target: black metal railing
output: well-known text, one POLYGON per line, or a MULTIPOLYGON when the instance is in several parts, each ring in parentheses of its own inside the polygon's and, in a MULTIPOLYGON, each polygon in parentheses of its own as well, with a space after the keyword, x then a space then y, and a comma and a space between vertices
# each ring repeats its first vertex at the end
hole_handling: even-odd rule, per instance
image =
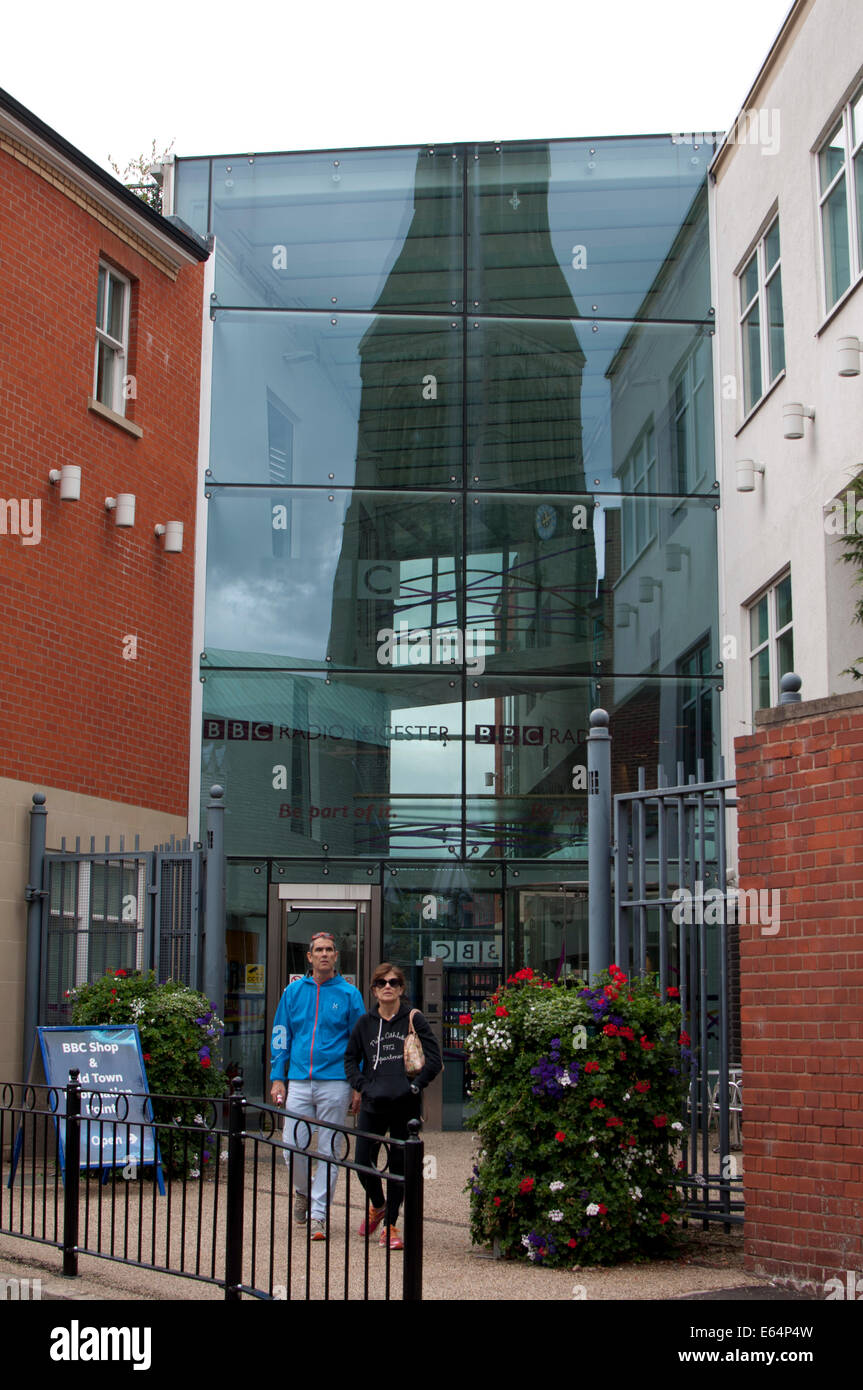
POLYGON ((419 1121, 410 1122, 407 1141, 367 1135, 350 1127, 311 1120, 280 1108, 248 1101, 237 1078, 226 1100, 151 1096, 156 1116, 197 1109, 191 1124, 179 1115, 147 1122, 127 1120, 129 1095, 111 1095, 112 1117, 101 1118, 101 1106, 109 1095, 82 1088, 74 1070, 66 1088, 5 1084, 0 1091, 0 1232, 62 1249, 63 1275, 77 1276, 79 1255, 88 1255, 218 1285, 229 1302, 247 1296, 263 1299, 422 1299, 423 1147, 419 1121), (395 1188, 403 1205, 404 1249, 394 1254, 388 1238, 381 1250, 377 1236, 358 1234, 359 1218, 369 1225, 371 1207, 361 1179, 381 1179, 387 1200, 395 1188), (293 1211, 297 1169, 314 1161, 327 1167, 325 1237, 317 1240, 311 1221, 300 1222, 293 1211), (356 1141, 363 1136, 380 1146, 378 1168, 356 1162, 356 1141), (327 1152, 319 1155, 313 1146, 319 1131, 328 1131, 327 1152))

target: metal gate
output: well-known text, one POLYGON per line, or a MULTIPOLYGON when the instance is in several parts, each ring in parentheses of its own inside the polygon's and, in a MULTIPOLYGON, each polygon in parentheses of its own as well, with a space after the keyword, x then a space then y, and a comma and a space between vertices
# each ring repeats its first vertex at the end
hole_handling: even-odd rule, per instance
POLYGON ((61 1024, 71 1020, 70 990, 95 980, 110 970, 154 971, 159 983, 172 978, 200 989, 202 918, 202 851, 186 840, 150 851, 125 850, 123 840, 113 852, 107 840, 104 851, 96 851, 92 840, 90 851, 65 849, 44 854, 39 1020, 46 1024, 61 1024))
POLYGON ((724 767, 720 759, 720 780, 706 782, 701 760, 695 777, 685 779, 683 763, 677 765, 676 785, 669 785, 662 769, 658 769, 656 788, 647 789, 644 768, 639 769, 639 790, 614 796, 613 843, 614 885, 614 955, 621 968, 639 974, 658 972, 663 997, 668 986, 679 988, 684 1030, 689 1036, 688 1058, 690 1081, 683 1149, 685 1208, 690 1214, 727 1223, 742 1222, 742 1079, 740 1048, 739 949, 736 890, 728 885, 726 873, 726 818, 736 782, 723 779, 724 767))

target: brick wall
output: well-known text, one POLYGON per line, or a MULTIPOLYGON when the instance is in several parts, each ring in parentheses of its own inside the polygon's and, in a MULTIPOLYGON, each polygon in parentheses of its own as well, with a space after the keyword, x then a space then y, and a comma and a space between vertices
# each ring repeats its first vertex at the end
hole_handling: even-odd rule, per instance
POLYGON ((779 932, 765 935, 758 923, 741 924, 741 994, 744 1091, 744 1167, 746 1259, 751 1270, 795 1284, 823 1285, 826 1279, 863 1269, 863 695, 854 694, 767 710, 758 716, 756 734, 735 741, 739 810, 739 867, 741 887, 779 889, 779 932))
POLYGON ((52 182, 7 141, 0 156, 0 497, 41 501, 41 541, 28 546, 16 535, 0 534, 0 696, 4 734, 0 743, 0 775, 180 815, 187 809, 194 544, 203 266, 191 265, 174 274, 164 259, 60 180, 52 182), (110 262, 133 281, 129 373, 135 377, 136 398, 128 401, 127 417, 144 431, 140 438, 87 408, 93 388, 97 278, 99 258, 110 262), (81 501, 61 504, 47 472, 68 463, 82 466, 81 501), (104 508, 104 498, 131 491, 138 498, 135 527, 121 531, 104 508), (169 519, 185 522, 184 553, 166 557, 152 527, 169 519), (137 636, 137 660, 123 659, 123 637, 137 636))

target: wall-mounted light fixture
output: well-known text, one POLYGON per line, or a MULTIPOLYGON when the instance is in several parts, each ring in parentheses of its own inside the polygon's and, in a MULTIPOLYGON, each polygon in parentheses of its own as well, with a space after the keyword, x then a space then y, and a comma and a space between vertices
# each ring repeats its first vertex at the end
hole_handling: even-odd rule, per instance
POLYGON ((49 482, 53 485, 60 484, 59 496, 61 501, 80 501, 81 475, 81 466, 65 464, 59 469, 52 469, 49 473, 49 482))
POLYGON ((782 415, 783 419, 783 434, 786 439, 798 439, 804 436, 804 417, 814 421, 815 415, 814 409, 806 407, 798 402, 783 405, 782 415))
POLYGON ((838 369, 838 376, 843 377, 851 377, 860 375, 861 368, 860 361, 861 347, 860 340, 852 335, 837 339, 838 369))
POLYGON ((628 628, 633 614, 637 620, 638 613, 638 608, 628 603, 621 603, 615 607, 615 626, 618 628, 628 628))
POLYGON ((680 572, 682 569, 682 558, 685 554, 689 560, 691 557, 691 552, 689 548, 677 543, 667 543, 665 550, 665 568, 667 572, 680 572))
POLYGON ((115 497, 106 497, 105 502, 105 510, 115 512, 115 523, 118 527, 129 528, 134 527, 136 498, 134 494, 121 494, 115 497))
POLYGON ((639 579, 639 604, 648 604, 653 601, 654 591, 662 588, 662 582, 649 576, 644 576, 639 579))
POLYGON ((751 459, 743 459, 736 462, 736 490, 740 493, 746 493, 755 491, 755 473, 765 475, 765 466, 761 463, 751 459))
POLYGON ((183 521, 170 521, 165 524, 159 524, 155 526, 154 533, 156 537, 164 537, 164 544, 163 548, 165 553, 181 553, 183 548, 183 521))

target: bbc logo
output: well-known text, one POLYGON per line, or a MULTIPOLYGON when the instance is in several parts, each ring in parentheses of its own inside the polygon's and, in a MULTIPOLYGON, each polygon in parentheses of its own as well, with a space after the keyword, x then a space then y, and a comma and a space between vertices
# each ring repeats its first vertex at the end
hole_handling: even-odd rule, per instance
POLYGON ((525 745, 540 746, 544 743, 544 732, 542 726, 519 726, 501 725, 497 726, 481 725, 475 725, 474 740, 477 744, 525 745))
POLYGON ((205 740, 235 740, 272 741, 274 736, 274 726, 269 723, 258 723, 251 721, 223 719, 210 719, 204 718, 203 736, 205 740))

